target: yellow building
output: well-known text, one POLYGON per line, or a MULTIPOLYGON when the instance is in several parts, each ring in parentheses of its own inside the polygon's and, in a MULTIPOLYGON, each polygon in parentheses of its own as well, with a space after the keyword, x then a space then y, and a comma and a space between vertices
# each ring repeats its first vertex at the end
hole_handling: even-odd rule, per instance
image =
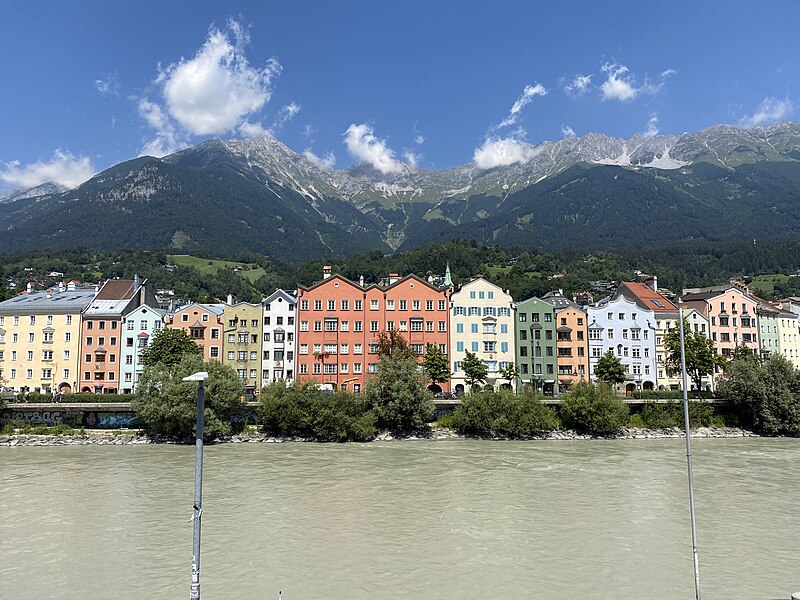
POLYGON ((55 291, 25 293, 0 303, 0 379, 4 386, 13 387, 16 392, 66 393, 77 392, 77 382, 79 378, 81 325, 81 314, 95 296, 96 290, 66 289, 62 287, 55 291))
POLYGON ((224 305, 223 319, 224 329, 224 350, 223 363, 228 365, 234 369, 243 383, 247 392, 251 393, 259 391, 260 378, 262 362, 262 324, 263 312, 262 305, 243 302, 235 303, 229 297, 229 302, 224 305))

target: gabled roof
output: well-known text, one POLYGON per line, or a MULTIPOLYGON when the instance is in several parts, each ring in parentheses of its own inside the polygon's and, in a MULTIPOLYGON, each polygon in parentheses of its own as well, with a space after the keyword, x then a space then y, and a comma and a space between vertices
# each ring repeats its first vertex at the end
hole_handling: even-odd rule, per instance
POLYGON ((224 304, 209 304, 191 303, 191 304, 184 306, 177 309, 174 314, 176 315, 187 311, 195 307, 198 307, 217 316, 222 316, 224 312, 224 304))
POLYGON ((390 285, 384 286, 374 283, 363 286, 350 280, 339 274, 332 274, 331 276, 316 282, 308 286, 298 285, 298 290, 306 291, 310 291, 335 280, 341 281, 363 292, 373 289, 377 289, 383 291, 387 291, 402 284, 407 281, 413 280, 422 284, 431 289, 440 293, 446 291, 447 288, 443 288, 435 286, 415 274, 410 274, 400 278, 390 285))
POLYGON ((549 291, 540 298, 552 306, 553 306, 556 312, 569 308, 573 308, 585 312, 585 307, 576 303, 557 291, 549 291))
POLYGON ((622 282, 616 292, 615 297, 622 295, 628 299, 633 301, 642 308, 651 310, 657 314, 662 313, 678 313, 678 307, 660 293, 654 290, 646 284, 637 282, 622 282))
POLYGON ((269 296, 262 300, 262 304, 269 304, 279 298, 281 298, 285 301, 291 304, 296 304, 297 300, 295 296, 279 288, 269 296))

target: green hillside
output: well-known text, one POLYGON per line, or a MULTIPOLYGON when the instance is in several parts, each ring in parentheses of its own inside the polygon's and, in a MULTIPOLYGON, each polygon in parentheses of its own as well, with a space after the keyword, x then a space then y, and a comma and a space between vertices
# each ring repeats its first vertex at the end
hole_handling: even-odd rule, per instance
POLYGON ((254 263, 247 263, 219 260, 211 260, 189 255, 166 255, 169 262, 176 265, 193 268, 203 274, 216 275, 220 269, 230 269, 246 279, 252 284, 261 277, 266 275, 266 270, 254 263))

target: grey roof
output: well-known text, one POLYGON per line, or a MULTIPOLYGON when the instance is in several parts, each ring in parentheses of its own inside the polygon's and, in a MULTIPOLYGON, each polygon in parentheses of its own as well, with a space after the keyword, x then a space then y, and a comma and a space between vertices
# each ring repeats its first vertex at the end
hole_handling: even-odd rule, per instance
MULTIPOLYGON (((221 303, 215 304, 196 304, 199 306, 208 311, 214 314, 219 316, 223 315, 225 305, 221 303)), ((183 307, 177 312, 182 312, 183 310, 192 306, 191 304, 187 307, 183 307)))
POLYGON ((84 317, 90 317, 121 316, 125 309, 131 301, 130 297, 125 299, 109 300, 93 300, 89 305, 84 312, 84 317))
POLYGON ((574 308, 586 312, 585 306, 580 305, 554 290, 543 295, 541 299, 554 307, 557 312, 567 308, 574 308))
POLYGON ((262 304, 269 304, 278 298, 282 298, 286 301, 291 304, 296 304, 297 300, 295 296, 279 288, 269 296, 262 300, 262 304))
POLYGON ((7 315, 66 313, 81 313, 95 296, 96 290, 79 290, 74 291, 54 292, 49 294, 45 292, 35 292, 20 295, 0 303, 0 314, 7 315))

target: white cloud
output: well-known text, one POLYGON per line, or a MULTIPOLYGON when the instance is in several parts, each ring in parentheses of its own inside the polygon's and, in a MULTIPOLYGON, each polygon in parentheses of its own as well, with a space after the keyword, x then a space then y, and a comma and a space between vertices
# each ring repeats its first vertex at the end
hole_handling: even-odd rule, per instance
POLYGON ((311 124, 306 124, 303 129, 303 137, 308 140, 312 140, 313 137, 316 132, 316 131, 311 124))
POLYGON ((394 158, 394 153, 387 145, 385 141, 378 138, 374 135, 372 127, 366 124, 351 124, 345 133, 345 144, 350 154, 360 161, 368 164, 383 174, 400 173, 405 168, 402 162, 394 158))
POLYGON ((643 135, 646 137, 652 137, 656 136, 659 132, 659 126, 658 128, 659 121, 657 116, 654 112, 648 120, 646 129, 643 135))
POLYGON ((662 71, 657 80, 653 81, 646 78, 643 84, 637 87, 636 78, 629 70, 627 66, 612 62, 602 65, 602 71, 606 73, 606 79, 600 87, 602 100, 610 100, 631 101, 641 94, 655 95, 663 88, 668 78, 677 74, 677 70, 670 68, 662 71))
POLYGON ((576 137, 575 131, 569 126, 564 124, 562 124, 561 129, 561 133, 564 138, 569 138, 576 137))
POLYGON ((488 169, 499 166, 506 166, 518 163, 527 163, 540 153, 539 149, 524 141, 512 138, 487 138, 481 147, 475 149, 473 159, 477 167, 481 169, 488 169))
POLYGON ((423 156, 422 154, 413 152, 413 151, 404 148, 403 157, 406 163, 413 169, 417 168, 418 164, 422 160, 423 156))
POLYGON ((626 66, 613 63, 607 63, 602 66, 602 70, 607 74, 607 80, 601 85, 602 99, 605 100, 616 99, 622 101, 632 100, 638 95, 639 91, 635 86, 633 76, 628 75, 629 70, 626 66))
POLYGON ((248 121, 244 121, 239 127, 240 134, 246 137, 260 137, 265 136, 272 137, 272 131, 263 127, 260 123, 252 123, 248 121))
POLYGON ((46 182, 53 182, 72 189, 92 177, 96 172, 89 157, 82 156, 78 157, 59 149, 54 152, 52 161, 31 163, 23 166, 20 162, 15 160, 0 166, 0 180, 15 187, 30 188, 46 182))
POLYGON ((522 93, 512 106, 508 116, 497 126, 500 128, 512 125, 516 123, 519 114, 522 109, 533 100, 534 96, 545 96, 548 92, 545 87, 538 83, 534 85, 526 85, 522 93))
POLYGON ((414 139, 415 143, 418 145, 422 145, 425 141, 425 137, 421 134, 417 134, 414 139))
POLYGON ((763 99, 753 114, 744 117, 740 120, 740 124, 744 127, 755 127, 769 124, 786 118, 794 111, 794 105, 788 98, 783 100, 770 96, 763 99))
POLYGON ((570 83, 565 86, 564 90, 569 94, 579 96, 585 94, 588 90, 591 83, 592 75, 584 75, 578 74, 570 83))
POLYGON ((313 153, 311 149, 307 148, 303 153, 303 156, 310 162, 321 168, 329 170, 333 169, 336 161, 335 156, 333 152, 328 152, 322 158, 313 153))
POLYGON ((94 81, 94 85, 100 94, 104 96, 112 95, 117 96, 119 91, 119 85, 116 73, 110 73, 103 79, 98 79, 94 81))
POLYGON ((300 105, 292 101, 280 109, 277 114, 274 122, 271 128, 273 132, 280 131, 286 123, 299 113, 301 109, 300 105))
POLYGON ((159 158, 189 146, 188 142, 158 104, 150 101, 146 98, 140 98, 137 103, 138 112, 151 128, 156 130, 155 137, 145 142, 139 156, 153 156, 159 158))

